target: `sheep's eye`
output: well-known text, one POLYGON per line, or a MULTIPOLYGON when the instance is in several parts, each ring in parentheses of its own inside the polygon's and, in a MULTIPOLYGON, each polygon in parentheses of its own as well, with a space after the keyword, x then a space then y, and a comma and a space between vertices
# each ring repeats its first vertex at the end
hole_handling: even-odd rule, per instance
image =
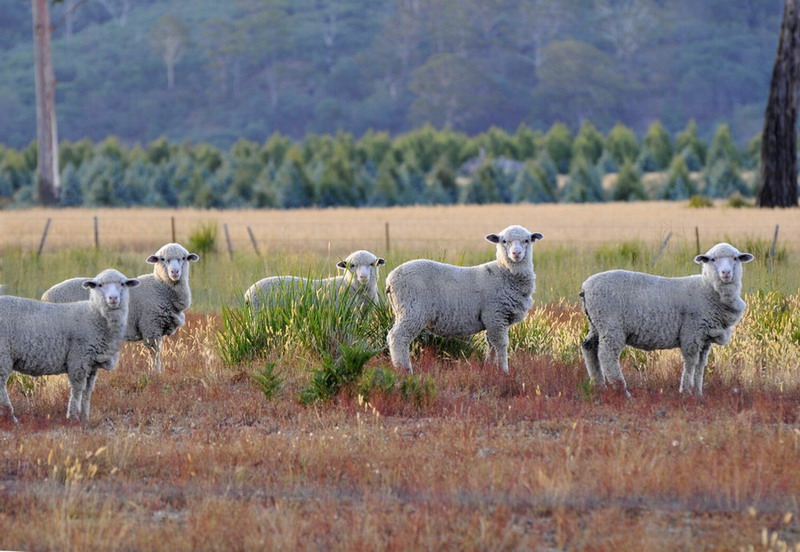
POLYGON ((97 283, 96 286, 99 287, 103 287, 103 284, 101 283, 97 283))
POLYGON ((715 262, 717 260, 715 258, 711 258, 711 262, 715 262))
POLYGON ((160 259, 161 262, 164 262, 165 260, 164 256, 163 258, 162 256, 160 259))

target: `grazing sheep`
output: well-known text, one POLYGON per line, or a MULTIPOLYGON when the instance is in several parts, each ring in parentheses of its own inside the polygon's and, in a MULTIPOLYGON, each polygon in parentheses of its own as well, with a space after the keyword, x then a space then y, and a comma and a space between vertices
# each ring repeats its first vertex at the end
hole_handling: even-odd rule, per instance
POLYGON ((669 278, 622 270, 613 270, 593 275, 583 283, 581 295, 589 324, 589 331, 581 347, 590 379, 599 387, 604 387, 606 382, 629 395, 619 364, 620 353, 625 345, 646 350, 680 348, 684 363, 680 386, 680 393, 702 395, 704 371, 712 344, 726 345, 730 339, 733 327, 743 315, 746 305, 740 296, 742 281, 742 264, 753 260, 753 255, 741 252, 727 243, 718 243, 705 254, 694 257, 695 262, 702 265, 702 274, 683 277, 669 278))
POLYGON ((92 279, 85 280, 82 285, 89 293, 89 300, 60 304, 53 304, 11 296, 0 297, 0 378, 3 384, 0 390, 0 407, 5 407, 10 420, 17 422, 6 388, 7 382, 13 370, 31 376, 67 373, 71 389, 66 418, 81 417, 88 421, 91 396, 99 369, 112 370, 116 367, 128 319, 129 295, 128 288, 140 285, 138 280, 128 278, 116 270, 107 269, 92 279))
POLYGON ((409 356, 409 345, 425 329, 439 336, 455 336, 472 335, 485 329, 491 355, 506 374, 508 370, 507 350, 509 326, 523 320, 531 307, 536 278, 533 265, 533 242, 544 238, 541 233, 532 233, 520 226, 509 226, 500 233, 487 235, 485 240, 496 244, 496 260, 478 266, 462 267, 422 259, 409 261, 395 268, 387 277, 387 293, 396 319, 387 337, 392 363, 397 367, 413 372, 409 356))
MULTIPOLYGON (((191 291, 189 285, 189 262, 199 262, 199 255, 190 253, 178 243, 169 243, 147 258, 146 262, 154 265, 153 273, 139 276, 141 287, 131 294, 128 325, 125 340, 130 341, 142 341, 151 352, 150 367, 157 372, 161 371, 161 353, 163 337, 174 334, 185 322, 185 311, 191 304, 191 291)), ((81 286, 88 278, 73 278, 55 285, 42 294, 42 301, 60 303, 76 301, 87 298, 87 291, 81 286)))
POLYGON ((277 276, 264 278, 253 284, 244 294, 245 303, 256 309, 268 305, 270 301, 270 296, 283 292, 297 292, 309 287, 313 290, 337 294, 347 291, 357 294, 359 301, 362 305, 373 304, 378 301, 377 283, 378 277, 378 267, 385 264, 385 260, 365 250, 359 250, 352 253, 344 260, 337 263, 337 268, 345 270, 344 274, 325 279, 315 280, 290 276, 277 276))

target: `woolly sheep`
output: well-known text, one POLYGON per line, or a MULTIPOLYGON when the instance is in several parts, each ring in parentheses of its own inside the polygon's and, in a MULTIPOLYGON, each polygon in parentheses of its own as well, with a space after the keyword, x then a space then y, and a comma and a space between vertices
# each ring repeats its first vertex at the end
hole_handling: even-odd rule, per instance
POLYGON ((322 291, 337 293, 349 291, 358 295, 360 304, 375 304, 378 300, 377 284, 378 276, 378 268, 385 264, 385 259, 378 257, 366 250, 359 250, 352 253, 345 259, 337 263, 336 267, 345 271, 342 275, 320 280, 313 280, 299 277, 287 276, 277 276, 264 278, 253 284, 244 294, 245 303, 257 308, 265 306, 269 303, 270 297, 276 293, 301 290, 310 287, 318 292, 322 291))
MULTIPOLYGON (((163 337, 174 334, 185 322, 185 311, 191 304, 191 291, 189 285, 189 263, 199 261, 199 256, 176 243, 168 243, 147 258, 146 262, 154 265, 153 273, 138 276, 141 286, 131 294, 126 341, 142 341, 151 354, 150 359, 150 367, 159 373, 162 369, 161 354, 163 337)), ((88 278, 79 277, 70 279, 55 285, 42 294, 42 301, 61 303, 87 299, 87 291, 81 286, 88 278)))
POLYGON ((88 300, 62 304, 54 304, 10 296, 0 297, 0 376, 3 384, 0 390, 0 407, 5 407, 10 420, 17 422, 6 388, 7 382, 13 370, 31 376, 67 373, 71 389, 66 418, 80 417, 88 421, 91 396, 99 369, 112 370, 116 367, 127 324, 129 301, 129 288, 139 285, 139 280, 128 278, 116 270, 107 269, 94 278, 85 280, 82 285, 89 293, 88 300))
POLYGON ((409 353, 410 343, 425 329, 439 336, 456 336, 471 335, 485 330, 490 354, 504 372, 508 372, 507 346, 509 326, 523 320, 531 307, 536 278, 533 265, 533 243, 544 238, 541 233, 531 232, 520 226, 510 226, 498 234, 488 234, 485 240, 496 244, 496 260, 477 266, 461 267, 423 259, 408 261, 393 269, 387 277, 387 293, 396 319, 387 337, 392 363, 397 367, 412 371, 409 353))
POLYGON ((684 363, 680 386, 680 393, 702 395, 704 371, 712 344, 725 345, 730 339, 733 327, 743 315, 746 305, 740 296, 742 281, 742 264, 753 260, 753 254, 741 252, 728 243, 718 243, 706 253, 695 257, 695 262, 702 265, 701 274, 683 277, 669 278, 622 270, 613 270, 593 275, 583 283, 581 294, 590 329, 582 345, 582 351, 589 376, 598 387, 603 388, 607 382, 629 396, 619 363, 620 353, 625 345, 646 350, 680 348, 684 363))

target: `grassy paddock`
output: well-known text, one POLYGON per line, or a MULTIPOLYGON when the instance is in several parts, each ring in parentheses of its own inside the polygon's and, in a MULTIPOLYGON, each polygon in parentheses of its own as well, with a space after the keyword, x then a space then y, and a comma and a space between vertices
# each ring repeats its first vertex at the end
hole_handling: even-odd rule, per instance
MULTIPOLYGON (((163 374, 147 372, 147 356, 139 344, 124 344, 119 369, 99 375, 91 423, 78 427, 64 422, 68 386, 64 376, 12 381, 9 388, 21 425, 0 424, 0 548, 108 550, 283 549, 386 550, 428 549, 676 550, 800 550, 800 472, 792 468, 800 451, 800 286, 794 212, 715 209, 691 210, 669 203, 608 206, 502 207, 365 211, 334 210, 312 213, 195 212, 197 224, 215 216, 246 228, 248 217, 286 216, 281 248, 263 245, 260 259, 242 241, 231 261, 225 251, 209 254, 191 267, 195 303, 183 329, 165 341, 163 374), (492 259, 493 249, 481 237, 518 221, 547 235, 536 251, 538 282, 534 311, 511 332, 511 376, 481 364, 481 339, 454 344, 423 340, 415 349, 415 379, 392 372, 385 352, 336 349, 341 330, 375 348, 389 323, 382 306, 361 330, 359 317, 333 310, 316 312, 299 298, 303 311, 295 317, 249 316, 238 305, 242 290, 265 274, 330 275, 337 260, 360 246, 386 257, 390 268, 411 257, 426 256, 467 264, 492 259), (694 225, 699 223, 703 248, 724 239, 761 257, 744 268, 748 311, 728 346, 713 348, 703 401, 679 397, 680 356, 674 352, 625 352, 622 365, 634 399, 597 393, 587 383, 578 348, 586 324, 574 295, 584 277, 599 270, 626 266, 667 275, 695 273, 694 225), (422 237, 427 224, 450 232, 439 240, 406 245, 391 218, 391 250, 382 251, 383 221, 392 214, 431 216, 408 227, 422 237), (243 360, 228 359, 220 344, 226 329, 242 339, 243 360), (779 254, 771 271, 763 260, 776 222, 782 224, 779 254), (377 241, 359 245, 351 230, 371 220, 378 229, 377 241), (260 353, 248 355, 246 336, 273 329, 260 353), (651 261, 666 230, 675 236, 655 265, 651 261), (292 235, 291 217, 323 230, 292 235), (583 230, 564 238, 571 221, 583 230), (341 222, 341 236, 325 223, 341 222)), ((2 281, 13 293, 35 297, 53 283, 77 274, 93 274, 110 264, 131 275, 149 271, 142 259, 169 238, 169 211, 113 211, 120 229, 132 228, 129 245, 107 243, 99 253, 81 243, 50 244, 38 260, 19 227, 3 234, 2 281), (142 212, 166 222, 166 235, 148 235, 156 223, 132 222, 142 212)), ((45 215, 44 210, 2 214, 8 226, 45 215)), ((191 224, 177 214, 180 241, 186 241, 191 224)), ((73 229, 59 238, 92 238, 89 230, 73 229)), ((92 211, 56 211, 51 216, 78 215, 91 221, 92 211)))

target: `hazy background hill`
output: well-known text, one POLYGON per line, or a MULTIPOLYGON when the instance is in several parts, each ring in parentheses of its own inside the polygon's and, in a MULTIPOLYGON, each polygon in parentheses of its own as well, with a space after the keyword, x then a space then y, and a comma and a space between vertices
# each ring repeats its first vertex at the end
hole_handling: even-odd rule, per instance
MULTIPOLYGON (((241 137, 263 143, 275 130, 297 139, 309 133, 351 132, 357 136, 369 129, 403 132, 428 122, 475 135, 494 124, 512 132, 521 122, 541 131, 562 120, 574 131, 588 118, 603 132, 620 121, 641 135, 657 118, 673 134, 695 118, 701 135, 709 139, 719 122, 727 122, 740 146, 760 130, 778 34, 782 2, 770 0, 388 0, 86 0, 66 19, 64 13, 80 0, 67 0, 52 10, 60 139, 98 141, 115 134, 125 143, 147 143, 160 136, 227 147, 241 137), (174 62, 171 88, 168 79, 168 61, 174 62)), ((35 136, 30 6, 26 1, 0 1, 0 143, 17 148, 30 142, 35 136)))

